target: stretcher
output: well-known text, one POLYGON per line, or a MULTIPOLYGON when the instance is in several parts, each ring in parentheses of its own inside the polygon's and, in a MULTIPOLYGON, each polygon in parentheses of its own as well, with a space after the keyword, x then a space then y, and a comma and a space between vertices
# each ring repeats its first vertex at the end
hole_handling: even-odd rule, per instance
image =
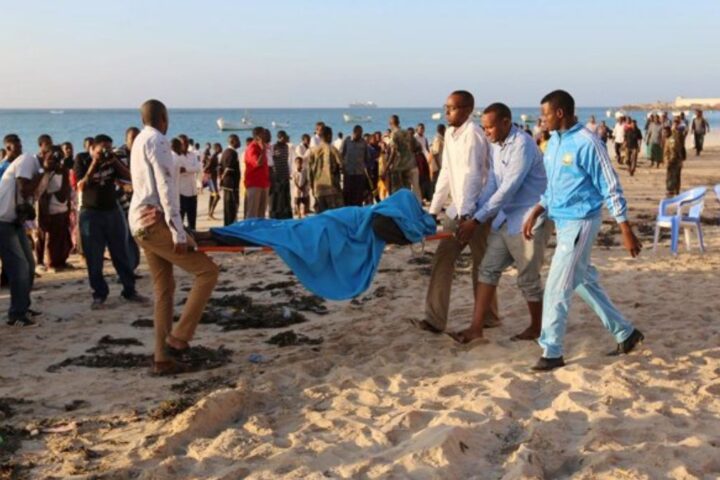
MULTIPOLYGON (((274 251, 272 247, 264 246, 234 246, 212 245, 199 245, 195 250, 206 253, 243 253, 258 252, 269 253, 274 251)), ((424 237, 424 242, 435 241, 451 237, 453 234, 444 232, 424 237)))

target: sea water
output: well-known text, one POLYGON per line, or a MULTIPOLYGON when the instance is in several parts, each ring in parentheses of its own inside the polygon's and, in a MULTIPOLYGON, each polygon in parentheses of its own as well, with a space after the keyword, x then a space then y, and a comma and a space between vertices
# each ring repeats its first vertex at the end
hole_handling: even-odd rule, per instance
MULTIPOLYGON (((292 143, 298 143, 303 133, 313 134, 316 121, 323 121, 333 129, 335 139, 339 131, 349 135, 355 123, 344 123, 343 114, 372 117, 371 121, 360 123, 365 132, 382 131, 388 128, 388 118, 397 113, 403 127, 415 126, 419 123, 425 123, 428 138, 432 140, 437 123, 444 123, 444 114, 439 122, 432 119, 433 113, 441 113, 441 107, 434 108, 310 109, 170 109, 169 137, 183 133, 203 145, 207 142, 218 142, 225 146, 229 133, 218 130, 216 120, 221 117, 230 122, 239 122, 242 117, 248 118, 256 125, 263 126, 273 131, 273 140, 278 130, 283 129, 290 135, 292 143), (272 122, 288 126, 272 128, 272 122)), ((0 137, 12 132, 20 135, 26 152, 36 152, 38 135, 48 133, 57 144, 69 140, 77 150, 82 147, 83 138, 103 133, 111 136, 117 146, 123 143, 125 130, 131 126, 142 127, 138 109, 84 109, 48 110, 30 109, 16 110, 0 109, 0 137)), ((604 119, 611 128, 614 124, 614 117, 607 117, 607 110, 616 111, 611 107, 584 107, 577 110, 578 119, 584 123, 594 114, 598 123, 604 119)), ((521 122, 521 115, 526 115, 531 126, 539 115, 539 108, 535 107, 512 108, 514 121, 521 122)), ((705 112, 712 130, 720 131, 720 112, 705 112)), ((646 112, 627 112, 637 120, 641 130, 645 124, 646 112)), ((235 132, 243 141, 252 134, 248 131, 235 132)))

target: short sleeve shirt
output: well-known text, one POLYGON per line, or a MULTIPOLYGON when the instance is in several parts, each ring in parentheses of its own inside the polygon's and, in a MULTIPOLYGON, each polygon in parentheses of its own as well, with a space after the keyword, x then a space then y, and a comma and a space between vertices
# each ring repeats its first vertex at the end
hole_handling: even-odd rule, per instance
POLYGON ((33 155, 23 154, 11 162, 0 180, 0 221, 10 223, 14 222, 16 218, 16 179, 21 178, 31 180, 35 175, 39 173, 40 165, 37 159, 33 155))

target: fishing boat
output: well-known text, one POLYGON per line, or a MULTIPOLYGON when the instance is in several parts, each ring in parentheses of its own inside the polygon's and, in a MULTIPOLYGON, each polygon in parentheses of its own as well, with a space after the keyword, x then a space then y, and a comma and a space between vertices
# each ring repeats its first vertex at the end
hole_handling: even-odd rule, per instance
POLYGON ((222 117, 217 119, 216 123, 220 131, 246 131, 251 130, 255 127, 254 123, 250 120, 244 117, 238 122, 227 121, 222 117))
POLYGON ((435 121, 437 121, 441 120, 442 116, 442 113, 440 112, 436 112, 431 115, 431 119, 435 121))
POLYGON ((290 125, 289 122, 280 122, 272 121, 271 123, 271 127, 274 129, 285 128, 289 128, 290 125))
POLYGON ((349 108, 377 108, 377 104, 375 102, 371 101, 366 101, 364 102, 360 101, 356 101, 349 104, 349 108))
POLYGON ((49 113, 52 114, 64 114, 64 110, 50 110, 49 113))
POLYGON ((345 113, 343 115, 343 119, 345 123, 365 123, 372 122, 372 116, 366 115, 352 115, 345 113))

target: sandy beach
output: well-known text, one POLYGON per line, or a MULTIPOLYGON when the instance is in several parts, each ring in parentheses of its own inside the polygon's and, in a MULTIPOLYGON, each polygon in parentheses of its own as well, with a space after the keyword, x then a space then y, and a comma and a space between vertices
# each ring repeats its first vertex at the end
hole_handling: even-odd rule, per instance
MULTIPOLYGON (((79 256, 70 258, 77 271, 44 274, 36 282, 33 307, 44 312, 39 329, 3 328, 0 358, 0 478, 113 479, 322 479, 326 478, 499 479, 707 479, 720 477, 720 297, 717 286, 720 263, 720 204, 712 191, 707 194, 704 230, 708 252, 701 256, 696 245, 672 258, 666 236, 655 255, 650 250, 657 205, 665 191, 665 170, 649 169, 643 159, 635 177, 618 170, 630 204, 630 216, 646 250, 634 260, 620 247, 617 230, 608 219, 593 257, 613 302, 646 334, 645 344, 627 357, 605 357, 615 346, 612 338, 577 296, 572 309, 566 344, 566 367, 544 375, 529 371, 541 352, 535 343, 514 343, 508 339, 527 324, 527 309, 511 268, 504 276, 498 293, 503 325, 487 331, 488 343, 458 346, 447 336, 420 332, 409 323, 422 317, 433 245, 388 248, 373 286, 355 301, 326 303, 310 297, 281 260, 272 254, 214 255, 222 270, 220 283, 193 344, 207 349, 198 351, 198 372, 172 378, 152 378, 148 368, 153 339, 151 310, 123 303, 111 264, 106 261, 113 309, 92 312, 86 272, 79 256), (255 328, 231 320, 243 305, 255 328)), ((716 147, 697 159, 691 150, 683 172, 683 188, 720 183, 720 149, 716 147)), ((466 326, 473 307, 466 256, 454 281, 450 329, 466 326)), ((190 279, 180 273, 176 297, 179 313, 190 279)), ((141 264, 140 292, 152 292, 146 263, 141 264)), ((201 228, 208 228, 206 193, 199 199, 201 228)), ((6 311, 10 291, 1 290, 0 310, 6 311)))

